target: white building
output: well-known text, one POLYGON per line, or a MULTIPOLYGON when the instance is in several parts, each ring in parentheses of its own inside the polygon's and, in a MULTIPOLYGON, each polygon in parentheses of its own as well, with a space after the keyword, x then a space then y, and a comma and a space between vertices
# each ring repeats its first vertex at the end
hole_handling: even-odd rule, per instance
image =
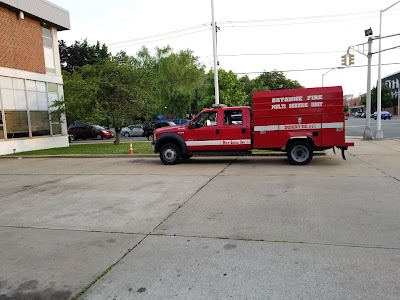
POLYGON ((55 113, 56 108, 52 107, 54 101, 63 97, 63 91, 57 31, 70 29, 69 12, 45 0, 0 0, 0 155, 15 153, 25 151, 68 146, 68 135, 64 116, 55 113))

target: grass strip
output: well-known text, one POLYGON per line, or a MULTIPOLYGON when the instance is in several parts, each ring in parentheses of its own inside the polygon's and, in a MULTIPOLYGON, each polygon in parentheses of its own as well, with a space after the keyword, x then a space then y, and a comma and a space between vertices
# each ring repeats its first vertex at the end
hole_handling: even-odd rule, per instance
MULTIPOLYGON (((119 145, 115 145, 112 143, 98 143, 94 144, 72 144, 68 147, 56 148, 22 152, 10 155, 13 156, 51 155, 114 155, 129 154, 130 147, 130 143, 120 143, 119 145)), ((134 154, 154 154, 151 147, 151 142, 144 141, 146 142, 133 142, 133 148, 134 154)))

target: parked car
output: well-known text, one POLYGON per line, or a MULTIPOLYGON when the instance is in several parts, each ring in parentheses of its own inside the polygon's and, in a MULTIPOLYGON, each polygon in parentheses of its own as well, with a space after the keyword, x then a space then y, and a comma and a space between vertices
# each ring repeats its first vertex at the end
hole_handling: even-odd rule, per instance
POLYGON ((360 118, 363 113, 362 111, 357 111, 354 115, 355 118, 360 118))
POLYGON ((121 135, 126 136, 124 137, 137 136, 142 136, 144 132, 143 126, 138 124, 134 125, 130 125, 121 129, 121 135))
POLYGON ((115 135, 113 131, 98 125, 89 124, 85 123, 78 123, 71 125, 68 129, 68 134, 72 136, 73 140, 82 139, 84 140, 89 138, 105 139, 109 139, 113 137, 115 135))
MULTIPOLYGON (((390 112, 385 111, 381 111, 381 119, 385 120, 388 119, 390 120, 392 118, 392 114, 388 113, 390 112)), ((373 116, 376 121, 377 118, 377 112, 374 112, 373 116)))
POLYGON ((154 135, 153 131, 158 128, 169 126, 175 126, 177 125, 173 122, 171 121, 167 121, 161 120, 163 121, 152 121, 144 123, 144 133, 141 135, 148 138, 148 140, 152 140, 154 139, 154 135))
POLYGON ((177 118, 179 119, 170 119, 164 120, 168 122, 169 121, 173 122, 177 125, 183 125, 187 124, 190 120, 186 119, 181 119, 177 118))

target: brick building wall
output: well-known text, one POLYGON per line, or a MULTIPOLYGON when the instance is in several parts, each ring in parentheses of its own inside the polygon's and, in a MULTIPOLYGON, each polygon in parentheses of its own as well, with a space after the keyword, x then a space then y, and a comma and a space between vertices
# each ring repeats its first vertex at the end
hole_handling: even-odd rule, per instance
POLYGON ((39 21, 30 18, 25 15, 25 19, 17 19, 17 13, 3 7, 0 7, 0 67, 3 67, 45 74, 46 72, 44 56, 42 33, 42 28, 39 21))

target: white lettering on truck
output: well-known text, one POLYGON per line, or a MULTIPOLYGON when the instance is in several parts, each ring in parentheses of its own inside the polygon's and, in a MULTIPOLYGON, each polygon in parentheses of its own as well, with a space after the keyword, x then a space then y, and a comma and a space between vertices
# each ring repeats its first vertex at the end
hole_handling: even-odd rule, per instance
POLYGON ((271 109, 279 109, 294 108, 292 109, 299 108, 306 108, 313 107, 311 108, 320 107, 324 106, 322 101, 317 102, 317 101, 314 100, 323 100, 323 95, 307 95, 307 101, 314 101, 316 102, 309 102, 312 104, 310 105, 307 103, 291 103, 287 106, 288 105, 281 103, 284 102, 295 102, 304 101, 303 96, 285 97, 276 98, 272 98, 272 103, 280 103, 278 104, 273 104, 271 105, 271 109))

